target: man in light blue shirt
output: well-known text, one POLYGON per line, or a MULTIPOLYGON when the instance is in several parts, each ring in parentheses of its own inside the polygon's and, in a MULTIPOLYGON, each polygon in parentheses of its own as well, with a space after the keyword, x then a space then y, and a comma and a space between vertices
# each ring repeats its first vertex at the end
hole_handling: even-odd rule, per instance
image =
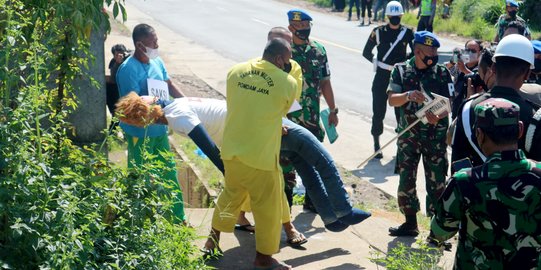
MULTIPOLYGON (((184 97, 183 93, 173 84, 169 77, 162 59, 158 55, 158 40, 155 30, 150 26, 146 24, 139 24, 134 29, 132 35, 135 48, 134 54, 125 60, 119 68, 117 72, 116 79, 120 96, 124 96, 133 91, 139 95, 155 95, 162 99, 169 99, 169 95, 175 98, 184 97), (165 82, 167 85, 166 90, 156 91, 150 94, 148 87, 149 79, 165 82)), ((151 124, 144 128, 135 127, 121 122, 120 125, 124 132, 128 145, 128 167, 139 166, 144 165, 142 151, 144 146, 147 152, 157 157, 152 162, 162 161, 170 170, 160 170, 157 174, 173 188, 171 191, 174 198, 173 211, 179 222, 185 222, 182 193, 176 175, 176 165, 174 159, 161 155, 170 151, 167 134, 167 125, 151 124)))

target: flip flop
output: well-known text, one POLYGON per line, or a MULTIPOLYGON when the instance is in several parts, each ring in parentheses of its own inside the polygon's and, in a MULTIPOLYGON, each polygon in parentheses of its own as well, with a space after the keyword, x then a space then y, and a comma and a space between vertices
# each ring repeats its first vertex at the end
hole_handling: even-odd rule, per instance
POLYGON ((204 247, 199 250, 203 253, 203 256, 201 256, 205 259, 219 258, 219 257, 223 256, 223 252, 222 251, 219 247, 212 249, 208 249, 204 247))
POLYGON ((253 270, 272 270, 277 269, 283 267, 290 267, 290 266, 282 262, 276 261, 271 266, 263 267, 254 266, 253 270))
POLYGON ((302 233, 298 232, 297 231, 290 239, 288 236, 287 243, 292 247, 299 247, 304 244, 308 242, 308 241, 304 235, 302 233))
POLYGON ((236 224, 235 226, 235 230, 250 232, 251 233, 255 233, 255 226, 254 226, 250 224, 242 225, 236 224), (251 227, 253 228, 250 228, 251 227))

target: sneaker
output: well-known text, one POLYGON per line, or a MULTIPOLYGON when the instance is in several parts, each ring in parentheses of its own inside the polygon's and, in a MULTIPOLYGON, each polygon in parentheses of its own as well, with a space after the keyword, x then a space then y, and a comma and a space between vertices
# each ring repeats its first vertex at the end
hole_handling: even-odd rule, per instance
POLYGON ((339 221, 345 224, 350 225, 354 225, 359 223, 363 221, 371 216, 371 213, 367 212, 364 211, 357 208, 352 208, 352 211, 347 215, 339 218, 339 221))
POLYGON ((348 17, 347 21, 351 21, 351 17, 348 17))
POLYGON ((369 18, 368 23, 368 25, 371 25, 371 20, 369 18))
POLYGON ((412 237, 418 236, 419 232, 419 231, 416 225, 411 225, 407 223, 403 223, 403 224, 397 227, 393 227, 389 228, 389 235, 392 236, 414 236, 412 237))
POLYGON ((360 26, 364 26, 364 19, 362 19, 360 25, 360 26))
POLYGON ((336 221, 325 225, 325 228, 330 231, 335 232, 340 232, 344 230, 350 226, 348 225, 343 223, 339 220, 336 221))

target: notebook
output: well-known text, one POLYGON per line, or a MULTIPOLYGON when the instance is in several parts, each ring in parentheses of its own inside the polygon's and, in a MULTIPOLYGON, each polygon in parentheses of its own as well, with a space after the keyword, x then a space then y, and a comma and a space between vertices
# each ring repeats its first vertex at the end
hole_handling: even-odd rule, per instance
POLYGON ((328 138, 331 144, 335 142, 339 135, 338 134, 335 126, 333 125, 329 125, 328 118, 328 117, 330 113, 330 109, 328 108, 323 110, 322 109, 320 117, 326 132, 328 138))

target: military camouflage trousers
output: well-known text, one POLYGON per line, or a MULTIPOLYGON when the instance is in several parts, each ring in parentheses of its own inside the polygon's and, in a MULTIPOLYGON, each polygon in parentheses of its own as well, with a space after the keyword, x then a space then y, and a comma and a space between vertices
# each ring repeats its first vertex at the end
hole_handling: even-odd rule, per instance
POLYGON ((448 167, 448 162, 446 150, 447 146, 443 138, 440 140, 430 140, 428 139, 420 140, 414 137, 406 138, 404 136, 398 139, 397 163, 396 170, 400 177, 398 189, 398 204, 401 212, 406 215, 415 215, 420 209, 420 205, 416 188, 417 170, 421 155, 425 174, 425 181, 427 194, 426 199, 426 212, 428 216, 432 216, 434 212, 434 204, 438 199, 444 190, 448 167))

